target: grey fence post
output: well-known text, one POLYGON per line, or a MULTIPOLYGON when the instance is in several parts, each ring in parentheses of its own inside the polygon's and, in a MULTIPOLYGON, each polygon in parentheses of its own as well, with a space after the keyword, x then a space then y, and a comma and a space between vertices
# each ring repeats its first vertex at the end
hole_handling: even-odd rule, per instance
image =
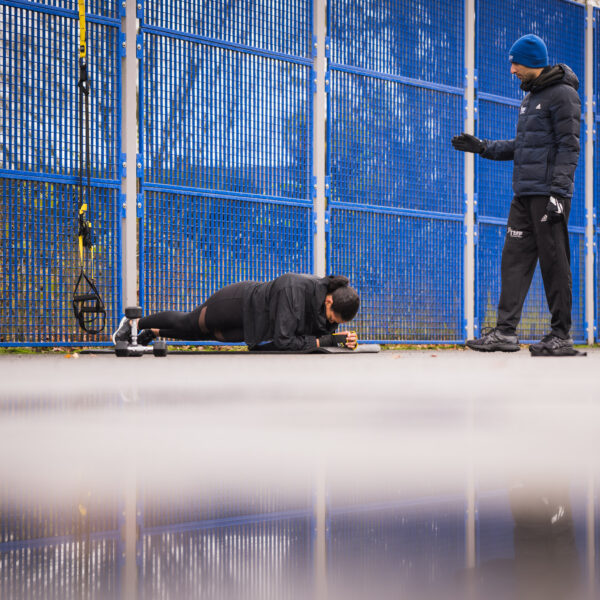
MULTIPOLYGON (((136 2, 132 0, 122 0, 122 5, 125 9, 125 16, 121 21, 121 32, 125 34, 125 55, 122 60, 122 122, 121 135, 125 166, 121 183, 122 225, 122 272, 123 306, 137 305, 138 301, 137 284, 138 280, 137 259, 137 189, 136 168, 138 131, 137 114, 137 98, 138 62, 136 54, 137 20, 136 2)), ((130 468, 130 473, 125 482, 124 505, 124 529, 123 533, 124 551, 124 574, 121 584, 121 593, 123 598, 137 598, 137 495, 134 470, 130 468)))
POLYGON ((125 55, 122 60, 122 124, 121 133, 125 167, 121 185, 121 206, 123 210, 122 227, 122 278, 123 300, 124 306, 137 305, 138 301, 137 286, 137 218, 136 214, 137 200, 136 162, 137 148, 137 97, 138 63, 136 52, 137 20, 136 13, 136 2, 132 0, 122 0, 122 4, 126 9, 126 15, 121 22, 121 30, 125 35, 124 47, 125 55))
MULTIPOLYGON (((464 175, 465 209, 464 284, 464 302, 465 334, 467 338, 474 338, 476 333, 475 314, 475 247, 477 231, 475 225, 476 202, 475 197, 474 166, 474 155, 470 153, 464 153, 465 169, 464 175)), ((471 134, 475 134, 475 83, 476 79, 475 66, 475 0, 465 0, 465 62, 466 88, 465 92, 466 108, 464 131, 471 134)))
POLYGON ((589 344, 593 344, 595 339, 595 307, 594 264, 595 245, 594 226, 595 221, 594 194, 594 146, 595 122, 594 77, 594 2, 588 0, 586 7, 585 52, 585 129, 586 133, 585 150, 585 196, 586 218, 586 252, 585 275, 585 320, 587 327, 586 336, 589 344))
POLYGON ((322 276, 326 275, 326 242, 325 235, 326 215, 325 172, 325 151, 326 137, 325 133, 326 111, 325 77, 326 67, 326 5, 325 0, 314 0, 313 6, 314 42, 316 46, 316 56, 314 60, 314 71, 312 75, 316 85, 316 90, 313 96, 313 158, 314 190, 315 194, 313 219, 315 224, 313 259, 314 271, 316 275, 322 276))

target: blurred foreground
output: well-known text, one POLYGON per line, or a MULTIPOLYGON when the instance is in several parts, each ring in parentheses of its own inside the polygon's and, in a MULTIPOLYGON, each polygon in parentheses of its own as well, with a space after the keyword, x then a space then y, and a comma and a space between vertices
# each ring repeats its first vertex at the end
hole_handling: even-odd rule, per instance
POLYGON ((526 349, 515 355, 480 355, 472 352, 423 350, 352 356, 259 356, 224 354, 117 359, 109 355, 83 355, 71 360, 62 355, 7 355, 0 357, 3 386, 0 396, 0 598, 209 598, 236 599, 481 598, 566 600, 593 597, 596 566, 595 478, 599 471, 597 380, 600 352, 593 350, 587 358, 532 359, 526 349))

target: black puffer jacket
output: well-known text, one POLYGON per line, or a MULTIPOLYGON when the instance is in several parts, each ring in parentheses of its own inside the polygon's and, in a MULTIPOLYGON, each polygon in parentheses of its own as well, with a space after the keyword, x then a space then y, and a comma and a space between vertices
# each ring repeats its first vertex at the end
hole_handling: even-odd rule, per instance
POLYGON ((522 89, 529 92, 521 103, 516 135, 513 140, 483 140, 486 149, 480 154, 485 158, 496 160, 514 160, 513 179, 513 191, 517 196, 540 195, 552 195, 569 198, 573 195, 574 177, 580 150, 581 102, 577 91, 579 84, 577 77, 567 65, 560 64, 546 68, 534 81, 521 84, 522 89))
POLYGON ((257 283, 245 291, 244 302, 244 341, 251 349, 262 342, 271 342, 266 346, 260 347, 266 350, 282 350, 303 351, 317 348, 316 338, 335 331, 337 324, 331 323, 326 319, 324 303, 328 288, 329 277, 321 278, 317 276, 291 273, 283 275, 272 281, 264 283, 257 283))

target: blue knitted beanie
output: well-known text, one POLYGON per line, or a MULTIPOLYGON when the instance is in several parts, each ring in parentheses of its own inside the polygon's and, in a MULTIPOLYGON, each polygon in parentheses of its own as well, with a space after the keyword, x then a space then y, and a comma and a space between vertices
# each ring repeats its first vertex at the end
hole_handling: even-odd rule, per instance
POLYGON ((543 40, 539 37, 533 34, 528 34, 518 39, 512 46, 509 52, 509 59, 511 63, 516 63, 531 68, 547 67, 549 63, 547 48, 543 40))

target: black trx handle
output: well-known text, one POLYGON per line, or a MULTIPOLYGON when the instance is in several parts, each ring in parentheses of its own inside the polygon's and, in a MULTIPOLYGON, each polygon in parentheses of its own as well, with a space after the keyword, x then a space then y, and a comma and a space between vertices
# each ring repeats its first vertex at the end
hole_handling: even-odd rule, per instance
POLYGON ((100 333, 105 328, 106 320, 106 310, 93 278, 94 244, 90 214, 91 200, 91 183, 89 115, 89 95, 90 87, 87 66, 87 51, 85 9, 85 0, 78 0, 79 16, 79 80, 77 86, 79 90, 79 139, 80 153, 78 199, 78 244, 80 260, 80 274, 77 280, 73 294, 72 303, 74 314, 81 328, 86 332, 92 334, 100 333), (83 173, 84 168, 83 145, 84 128, 85 130, 85 163, 87 183, 84 196, 83 173), (92 266, 92 275, 88 277, 85 272, 86 260, 87 255, 92 266))
POLYGON ((76 284, 73 295, 72 303, 74 314, 81 328, 88 333, 93 334, 100 333, 104 329, 106 321, 106 309, 93 280, 88 277, 82 269, 76 284))

